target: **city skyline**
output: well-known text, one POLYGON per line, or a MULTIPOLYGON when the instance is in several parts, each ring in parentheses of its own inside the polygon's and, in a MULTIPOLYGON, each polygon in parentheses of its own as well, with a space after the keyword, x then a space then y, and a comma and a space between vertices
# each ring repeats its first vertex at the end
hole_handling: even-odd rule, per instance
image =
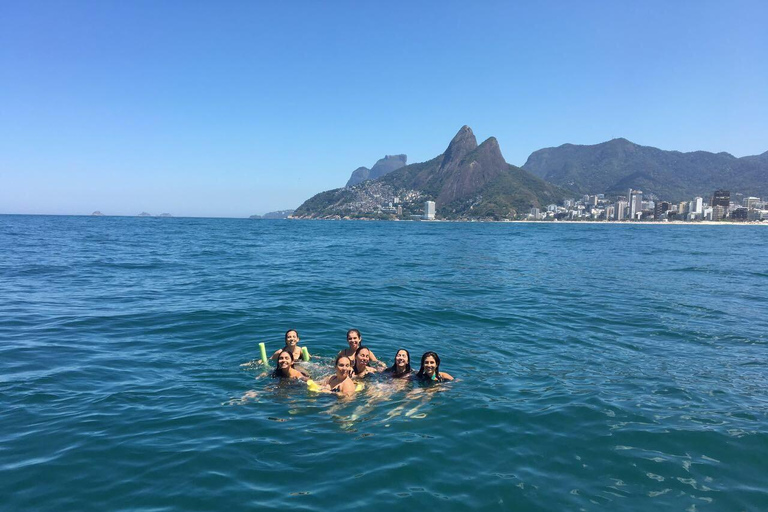
POLYGON ((295 3, 278 5, 237 2, 226 5, 173 3, 45 2, 7 4, 0 22, 0 95, 6 99, 0 119, 0 213, 136 215, 143 211, 184 216, 240 217, 293 208, 322 190, 343 186, 353 170, 389 154, 408 154, 408 162, 422 162, 443 151, 445 141, 460 125, 474 125, 480 139, 496 136, 508 162, 520 166, 533 150, 567 144, 595 144, 618 137, 667 150, 727 152, 739 157, 768 151, 767 35, 768 5, 747 1, 729 5, 713 2, 648 3, 632 6, 591 2, 575 5, 553 2, 535 6, 490 2, 467 9, 457 2, 376 5, 295 3))

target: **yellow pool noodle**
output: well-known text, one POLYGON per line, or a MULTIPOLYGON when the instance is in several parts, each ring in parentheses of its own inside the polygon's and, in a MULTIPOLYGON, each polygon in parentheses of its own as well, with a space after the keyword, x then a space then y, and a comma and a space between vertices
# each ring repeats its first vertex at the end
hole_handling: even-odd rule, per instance
POLYGON ((260 353, 262 361, 264 365, 265 366, 269 366, 267 356, 266 354, 265 343, 261 342, 259 345, 260 353))

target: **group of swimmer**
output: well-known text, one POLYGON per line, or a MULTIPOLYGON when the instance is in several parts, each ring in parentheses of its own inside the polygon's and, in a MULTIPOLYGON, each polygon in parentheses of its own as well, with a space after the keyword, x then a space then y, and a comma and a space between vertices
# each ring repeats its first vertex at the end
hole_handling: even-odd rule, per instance
POLYGON ((397 350, 393 365, 389 367, 378 359, 370 349, 362 345, 362 336, 358 329, 350 329, 347 333, 347 342, 350 347, 340 351, 336 356, 334 365, 335 373, 315 384, 303 368, 294 366, 303 359, 309 360, 308 350, 299 346, 299 336, 296 330, 292 329, 285 332, 285 346, 274 353, 269 359, 277 361, 277 366, 271 376, 275 378, 298 379, 314 385, 316 391, 323 391, 348 396, 353 395, 357 388, 355 381, 363 378, 370 374, 381 372, 395 379, 413 379, 423 381, 435 381, 440 382, 453 380, 452 375, 440 371, 440 359, 437 353, 430 351, 424 353, 421 358, 421 366, 418 372, 413 372, 410 365, 410 353, 404 349, 397 350))

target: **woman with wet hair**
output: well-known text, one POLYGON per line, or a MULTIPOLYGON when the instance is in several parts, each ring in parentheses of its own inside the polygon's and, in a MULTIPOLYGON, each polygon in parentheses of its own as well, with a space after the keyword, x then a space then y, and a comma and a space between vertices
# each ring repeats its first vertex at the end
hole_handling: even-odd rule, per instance
MULTIPOLYGON (((350 358, 350 359, 354 365, 357 350, 361 347, 362 337, 360 331, 357 329, 351 329, 347 331, 347 340, 349 348, 341 350, 337 355, 343 355, 350 358)), ((375 356, 372 351, 369 350, 370 356, 370 363, 374 363, 380 365, 384 365, 375 356)))
POLYGON ((377 373, 376 369, 369 366, 371 359, 371 352, 366 346, 359 346, 355 354, 352 369, 352 378, 360 379, 371 373, 377 373))
POLYGON ((406 379, 410 377, 412 370, 410 364, 410 354, 408 350, 404 349, 400 349, 396 352, 394 364, 390 367, 383 371, 388 374, 393 378, 406 379))
POLYGON ((288 350, 281 350, 278 355, 277 367, 275 369, 272 374, 273 378, 299 379, 307 381, 309 377, 302 372, 293 368, 294 361, 292 353, 288 350))
POLYGON ((282 348, 276 351, 270 359, 275 360, 277 359, 282 351, 287 350, 291 352, 294 362, 300 362, 302 359, 302 348, 298 346, 299 338, 298 332, 294 329, 290 329, 285 334, 285 346, 282 348))
POLYGON ((350 396, 354 394, 356 390, 356 386, 350 377, 352 366, 351 359, 343 355, 337 356, 334 364, 335 374, 327 378, 323 383, 327 387, 329 391, 341 395, 350 396))
POLYGON ((440 372, 439 368, 440 364, 440 359, 437 353, 429 351, 422 355, 421 360, 421 367, 416 377, 420 380, 441 382, 455 380, 451 375, 444 372, 440 372))

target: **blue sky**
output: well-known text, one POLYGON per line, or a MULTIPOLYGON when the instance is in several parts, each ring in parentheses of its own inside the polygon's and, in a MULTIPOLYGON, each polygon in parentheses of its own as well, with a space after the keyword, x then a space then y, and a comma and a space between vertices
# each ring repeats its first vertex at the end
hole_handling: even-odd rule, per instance
POLYGON ((243 216, 297 206, 317 192, 344 185, 353 170, 389 154, 406 153, 411 164, 439 155, 463 124, 471 126, 479 140, 495 135, 508 162, 519 166, 537 149, 569 143, 593 144, 619 137, 666 150, 727 152, 739 157, 768 151, 768 3, 763 1, 523 2, 367 2, 33 1, 0 1, 0 213, 88 214, 96 210, 115 215, 169 212, 177 216, 243 216))

